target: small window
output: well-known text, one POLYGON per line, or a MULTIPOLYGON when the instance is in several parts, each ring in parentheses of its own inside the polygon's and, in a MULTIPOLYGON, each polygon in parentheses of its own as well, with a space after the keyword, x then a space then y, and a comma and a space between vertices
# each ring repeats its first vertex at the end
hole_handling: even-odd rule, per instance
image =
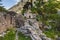
POLYGON ((31 18, 31 16, 28 17, 31 18))

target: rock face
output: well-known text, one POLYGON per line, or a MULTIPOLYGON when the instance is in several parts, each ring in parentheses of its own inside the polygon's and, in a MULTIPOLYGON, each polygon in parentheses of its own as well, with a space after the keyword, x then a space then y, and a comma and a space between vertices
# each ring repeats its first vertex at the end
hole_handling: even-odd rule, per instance
POLYGON ((30 36, 32 38, 32 40, 52 40, 49 38, 46 37, 46 35, 42 32, 42 30, 39 29, 38 22, 34 19, 33 20, 30 19, 25 21, 25 26, 20 27, 19 31, 20 31, 26 35, 30 36), (29 24, 29 21, 31 22, 32 25, 29 24), (34 21, 33 20, 34 20, 34 21), (32 22, 33 21, 33 22, 32 22))
POLYGON ((7 28, 9 28, 15 25, 13 25, 14 23, 14 18, 12 18, 12 20, 11 19, 10 15, 5 13, 6 12, 0 12, 0 33, 2 33, 2 32, 7 30, 7 28), (11 20, 12 22, 12 23, 11 25, 11 20))
POLYGON ((60 37, 59 37, 55 40, 60 40, 60 37))
POLYGON ((22 15, 18 14, 17 14, 15 18, 16 27, 19 28, 22 26, 24 26, 24 19, 22 15))
MULTIPOLYGON (((52 40, 50 38, 46 37, 46 35, 41 31, 43 30, 40 30, 38 21, 36 21, 36 19, 32 17, 34 15, 32 14, 28 16, 31 16, 31 18, 27 16, 26 17, 25 15, 26 19, 24 23, 24 26, 22 26, 19 28, 17 28, 17 31, 20 31, 24 34, 31 37, 32 39, 33 40, 52 40)), ((30 13, 26 13, 26 15, 28 14, 30 13)))
POLYGON ((22 1, 18 2, 19 3, 15 5, 9 9, 9 11, 13 11, 18 13, 22 13, 20 12, 22 11, 24 6, 26 3, 27 2, 31 2, 34 6, 34 2, 37 0, 20 0, 22 1))
MULTIPOLYGON (((36 17, 35 13, 34 16, 31 12, 27 11, 27 13, 24 13, 24 17, 26 17, 26 21, 25 19, 24 22, 21 21, 23 20, 19 19, 22 17, 17 17, 16 21, 17 19, 16 23, 18 24, 16 24, 18 28, 15 30, 20 31, 24 34, 31 37, 32 39, 33 40, 52 40, 50 38, 46 37, 46 35, 42 32, 43 31, 39 29, 39 25, 37 24, 39 24, 37 20, 36 22, 35 16, 36 17), (19 25, 22 23, 24 24, 21 24, 24 26, 19 25), (21 23, 20 23, 20 22, 21 22, 21 23)), ((9 9, 9 11, 13 11, 18 13, 22 13, 20 12, 22 11, 24 6, 26 3, 27 2, 31 2, 32 1, 33 7, 34 5, 34 1, 36 1, 36 0, 21 0, 21 2, 20 2, 16 5, 9 9)))
POLYGON ((6 30, 12 27, 15 27, 13 28, 18 27, 19 27, 23 25, 24 25, 24 21, 22 20, 24 20, 22 16, 14 12, 11 11, 7 13, 5 12, 0 12, 0 33, 2 33, 6 31, 8 31, 6 30))

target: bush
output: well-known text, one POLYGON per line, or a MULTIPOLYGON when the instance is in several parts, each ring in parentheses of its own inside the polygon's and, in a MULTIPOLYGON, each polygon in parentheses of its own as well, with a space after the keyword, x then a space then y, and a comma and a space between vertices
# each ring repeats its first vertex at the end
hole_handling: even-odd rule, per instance
POLYGON ((19 37, 17 38, 20 40, 33 40, 28 36, 26 36, 20 32, 18 34, 19 37))
POLYGON ((11 30, 8 32, 7 33, 4 37, 4 40, 15 40, 15 31, 13 30, 11 30))
POLYGON ((54 39, 55 39, 55 32, 51 31, 46 31, 43 33, 45 33, 47 37, 54 39))
POLYGON ((4 7, 0 6, 0 12, 8 12, 4 7))
POLYGON ((0 40, 4 40, 3 37, 0 37, 0 40))

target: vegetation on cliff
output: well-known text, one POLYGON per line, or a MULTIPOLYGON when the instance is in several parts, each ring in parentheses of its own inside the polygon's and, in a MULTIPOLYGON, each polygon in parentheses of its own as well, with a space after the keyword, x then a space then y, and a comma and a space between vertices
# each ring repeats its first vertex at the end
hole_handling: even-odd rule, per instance
MULTIPOLYGON (((42 28, 44 29, 42 29, 47 36, 51 38, 55 38, 55 36, 56 34, 59 38, 60 36, 59 32, 60 34, 60 24, 59 26, 60 22, 60 15, 56 12, 58 12, 58 9, 60 9, 60 1, 54 0, 49 0, 45 2, 42 0, 38 0, 33 3, 36 5, 32 6, 31 10, 33 14, 34 13, 37 13, 38 14, 36 18, 38 20, 36 21, 42 22, 42 28), (50 29, 46 29, 43 27, 47 26, 49 27, 50 26, 52 27, 50 29)), ((22 13, 23 13, 27 10, 23 9, 22 13)), ((29 5, 28 6, 29 8, 29 5)))
POLYGON ((35 3, 35 7, 34 5, 31 9, 33 13, 34 13, 34 12, 38 14, 36 19, 41 22, 42 22, 42 29, 47 36, 51 38, 55 38, 55 35, 58 35, 59 38, 60 36, 59 34, 60 32, 59 28, 60 30, 60 24, 59 26, 60 22, 59 19, 60 21, 60 15, 56 12, 58 12, 58 9, 60 9, 60 4, 59 6, 60 2, 60 1, 54 0, 49 0, 46 2, 45 2, 41 0, 37 0, 35 3), (52 27, 50 28, 46 28, 45 30, 45 26, 52 27))
POLYGON ((8 12, 8 10, 7 10, 2 6, 0 6, 0 12, 8 12))
MULTIPOLYGON (((38 22, 39 21, 39 22, 42 22, 42 30, 46 34, 47 37, 50 37, 50 38, 55 39, 57 34, 58 37, 60 37, 60 15, 56 13, 58 12, 58 9, 60 9, 60 1, 57 1, 57 0, 49 0, 47 2, 44 2, 42 0, 38 0, 34 3, 35 4, 35 6, 30 7, 31 10, 32 11, 32 13, 37 13, 38 14, 36 18, 38 22), (47 26, 51 28, 45 28, 47 26)), ((6 34, 5 37, 0 40, 14 40, 15 39, 15 31, 14 32, 12 31, 6 34), (12 38, 11 37, 12 37, 12 38)), ((27 40, 28 39, 28 40, 31 40, 31 38, 30 37, 27 37, 23 34, 22 33, 18 33, 19 37, 18 38, 19 40, 27 40)), ((27 4, 24 6, 25 9, 23 9, 22 13, 24 15, 24 12, 29 9, 29 6, 30 4, 28 4, 28 5, 27 4), (27 5, 27 6, 26 6, 27 5)), ((4 8, 0 6, 0 11, 2 12, 2 11, 7 12, 7 10, 4 8)), ((20 23, 16 23, 20 25, 20 23)), ((40 29, 41 29, 41 26, 40 29)), ((18 22, 20 22, 18 21, 18 22)), ((19 27, 20 27, 20 26, 19 27)))
MULTIPOLYGON (((3 36, 5 37, 0 37, 0 40, 15 40, 16 38, 16 30, 14 28, 10 28, 12 29, 9 29, 5 35, 3 36)), ((31 38, 30 37, 25 35, 20 32, 18 32, 18 40, 28 40, 26 39, 31 40, 31 38)))
POLYGON ((23 34, 20 32, 18 33, 18 37, 19 35, 18 40, 33 40, 29 37, 31 36, 27 36, 23 34))

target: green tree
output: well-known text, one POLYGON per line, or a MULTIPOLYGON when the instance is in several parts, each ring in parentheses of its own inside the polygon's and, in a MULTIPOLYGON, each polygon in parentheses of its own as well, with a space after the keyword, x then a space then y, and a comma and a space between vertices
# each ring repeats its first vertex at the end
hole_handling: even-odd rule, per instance
POLYGON ((7 10, 2 6, 0 6, 0 12, 7 12, 7 10))
MULTIPOLYGON (((31 8, 32 12, 34 12, 38 13, 39 17, 40 16, 39 20, 42 20, 42 23, 45 24, 45 21, 54 19, 54 17, 51 15, 56 15, 57 11, 60 7, 59 3, 60 5, 60 1, 54 0, 49 0, 46 2, 43 1, 45 0, 36 0, 35 4, 36 5, 31 8), (49 16, 50 14, 50 18, 49 16)), ((56 19, 57 18, 55 18, 55 19, 56 19)))
POLYGON ((36 12, 38 15, 37 14, 37 18, 40 22, 41 20, 43 25, 41 26, 44 27, 44 25, 51 25, 53 27, 46 32, 45 30, 45 34, 50 37, 52 38, 52 35, 54 39, 55 35, 55 34, 59 36, 60 36, 60 15, 58 14, 57 13, 59 8, 60 10, 60 1, 54 0, 49 0, 46 2, 43 1, 45 0, 36 0, 35 4, 36 5, 31 8, 32 12, 36 12), (50 21, 50 22, 49 23, 49 21, 50 21), (52 33, 52 34, 51 35, 51 33, 52 33))

